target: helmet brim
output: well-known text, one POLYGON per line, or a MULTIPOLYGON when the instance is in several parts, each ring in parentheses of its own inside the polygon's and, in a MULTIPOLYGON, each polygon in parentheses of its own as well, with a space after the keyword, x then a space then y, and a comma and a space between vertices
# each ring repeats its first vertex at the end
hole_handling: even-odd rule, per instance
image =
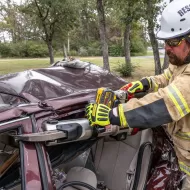
POLYGON ((190 30, 187 31, 183 33, 179 34, 179 32, 174 32, 171 34, 172 33, 167 33, 160 30, 161 31, 158 31, 157 35, 156 33, 156 38, 159 40, 166 40, 175 38, 182 37, 188 34, 190 34, 190 30))

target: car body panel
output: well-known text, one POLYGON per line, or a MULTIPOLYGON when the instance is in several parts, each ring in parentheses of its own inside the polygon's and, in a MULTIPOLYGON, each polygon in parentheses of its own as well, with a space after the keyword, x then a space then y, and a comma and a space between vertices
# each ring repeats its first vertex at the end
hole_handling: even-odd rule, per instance
MULTIPOLYGON (((43 122, 52 119, 71 118, 72 114, 77 111, 84 117, 84 109, 88 102, 95 102, 95 96, 97 88, 102 87, 108 87, 113 90, 117 90, 126 83, 123 79, 113 74, 106 71, 99 67, 89 63, 78 61, 78 64, 73 63, 61 62, 51 67, 47 68, 31 70, 13 74, 6 75, 0 77, 0 91, 2 91, 11 94, 1 94, 0 105, 0 111, 1 115, 0 120, 0 133, 18 128, 21 134, 28 134, 42 131, 43 122), (31 102, 27 103, 24 99, 12 96, 15 94, 27 99, 31 102)), ((45 147, 43 143, 31 143, 21 142, 20 150, 21 154, 22 174, 22 188, 27 190, 34 189, 55 189, 52 170, 52 165, 56 165, 57 162, 51 163, 57 155, 53 154, 48 155, 47 147, 45 147)), ((66 145, 53 148, 59 152, 61 148, 66 151, 72 150, 76 152, 67 157, 68 159, 72 159, 91 146, 96 141, 85 143, 78 143, 75 150, 72 146, 66 145)), ((163 178, 158 182, 154 180, 159 178, 155 173, 150 173, 152 174, 149 178, 148 184, 149 190, 157 185, 163 188, 160 184, 166 184, 162 181, 172 184, 173 180, 162 173, 163 178), (152 177, 156 175, 156 179, 152 177)), ((171 174, 177 171, 181 179, 182 174, 177 167, 177 162, 167 159, 167 164, 171 164, 172 162, 176 170, 173 170, 165 165, 163 172, 171 174)), ((156 167, 160 162, 155 162, 152 167, 156 172, 156 167)), ((157 150, 154 154, 158 153, 161 158, 163 152, 157 150)), ((172 145, 168 151, 173 151, 172 145)), ((168 138, 165 134, 161 138, 168 138)), ((174 185, 170 187, 176 187, 180 184, 174 185)), ((67 160, 65 157, 63 160, 67 160)))

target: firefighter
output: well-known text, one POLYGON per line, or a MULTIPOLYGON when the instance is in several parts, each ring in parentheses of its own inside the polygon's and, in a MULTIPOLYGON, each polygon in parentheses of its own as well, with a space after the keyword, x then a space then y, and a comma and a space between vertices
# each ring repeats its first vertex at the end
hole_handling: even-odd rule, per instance
POLYGON ((161 75, 146 77, 139 81, 133 82, 121 88, 123 89, 127 89, 130 94, 141 91, 146 91, 150 92, 144 97, 140 99, 133 98, 126 103, 117 105, 118 107, 111 109, 103 104, 89 104, 86 109, 86 114, 92 126, 95 125, 105 126, 111 124, 129 128, 153 128, 167 123, 167 132, 171 135, 178 160, 180 169, 188 175, 183 185, 183 190, 190 189, 190 63, 190 0, 177 0, 170 3, 163 12, 161 19, 161 26, 160 30, 157 34, 157 38, 165 41, 165 49, 169 59, 170 65, 161 75))

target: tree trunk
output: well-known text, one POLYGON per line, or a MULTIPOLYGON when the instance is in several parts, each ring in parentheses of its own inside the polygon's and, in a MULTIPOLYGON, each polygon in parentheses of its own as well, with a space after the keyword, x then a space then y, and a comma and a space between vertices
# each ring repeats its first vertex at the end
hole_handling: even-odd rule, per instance
POLYGON ((131 27, 131 23, 127 23, 129 24, 126 24, 125 28, 124 37, 124 45, 125 61, 126 65, 128 69, 128 76, 131 76, 132 67, 131 62, 130 45, 130 35, 131 27))
POLYGON ((154 25, 154 20, 153 18, 155 17, 153 9, 153 4, 152 0, 148 0, 146 1, 147 5, 146 10, 147 8, 147 13, 146 13, 148 17, 147 16, 148 24, 148 31, 151 43, 153 50, 154 59, 155 65, 155 75, 161 74, 161 65, 159 52, 158 47, 158 42, 155 36, 154 29, 155 23, 154 25))
POLYGON ((70 36, 68 32, 68 38, 67 51, 70 56, 70 36))
POLYGON ((48 41, 47 43, 49 54, 50 60, 50 64, 53 64, 54 62, 54 57, 53 52, 52 41, 48 41))
POLYGON ((166 52, 165 51, 164 62, 162 67, 162 71, 164 71, 164 69, 167 69, 169 65, 169 58, 166 52))
POLYGON ((108 48, 106 33, 106 29, 105 16, 103 4, 103 0, 97 0, 97 8, 99 20, 99 29, 101 42, 103 57, 103 68, 109 71, 110 71, 109 61, 108 48))
POLYGON ((63 42, 63 52, 64 60, 67 60, 68 59, 67 50, 65 44, 63 42))
POLYGON ((154 32, 154 28, 149 28, 149 35, 151 43, 153 50, 154 59, 155 65, 155 75, 161 74, 161 65, 159 52, 158 47, 158 43, 155 36, 154 32))

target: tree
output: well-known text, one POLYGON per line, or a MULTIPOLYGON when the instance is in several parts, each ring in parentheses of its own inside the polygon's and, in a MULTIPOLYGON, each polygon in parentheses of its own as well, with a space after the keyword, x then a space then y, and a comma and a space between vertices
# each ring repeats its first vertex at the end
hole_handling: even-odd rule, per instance
POLYGON ((25 4, 19 5, 16 4, 10 0, 6 0, 4 3, 0 2, 0 19, 1 17, 0 24, 0 32, 1 30, 4 35, 5 33, 9 35, 9 41, 11 41, 14 43, 16 43, 28 40, 34 40, 39 41, 40 37, 40 31, 31 16, 25 14, 23 11, 25 8, 25 4))
MULTIPOLYGON (((165 51, 164 62, 162 67, 162 71, 164 71, 164 69, 168 68, 169 64, 169 58, 166 52, 165 51)), ((172 1, 174 0, 170 0, 170 4, 172 1)))
POLYGON ((97 8, 99 20, 99 28, 101 43, 102 47, 103 59, 103 64, 104 64, 103 68, 109 71, 110 71, 109 61, 108 48, 107 40, 106 27, 105 14, 103 0, 97 0, 97 8))
POLYGON ((16 43, 17 41, 20 37, 20 32, 18 32, 19 23, 18 22, 18 7, 9 0, 7 0, 3 3, 4 2, 0 2, 0 13, 2 20, 0 23, 0 26, 1 30, 5 32, 6 30, 10 36, 13 42, 16 43))
POLYGON ((141 17, 142 15, 142 11, 141 9, 142 5, 142 1, 140 0, 120 0, 118 1, 113 1, 113 6, 114 6, 116 11, 115 13, 120 21, 122 26, 124 30, 124 47, 125 61, 126 67, 128 71, 128 74, 126 75, 131 76, 132 72, 131 55, 130 49, 131 45, 130 38, 131 40, 131 34, 132 26, 133 22, 137 22, 141 17))
POLYGON ((146 9, 145 19, 147 20, 148 24, 148 32, 150 39, 153 50, 155 66, 155 74, 161 74, 161 65, 159 52, 158 47, 158 42, 155 35, 155 31, 157 22, 156 19, 157 19, 157 15, 159 14, 161 9, 159 5, 158 5, 160 2, 160 0, 146 0, 144 1, 145 5, 145 11, 146 9))
POLYGON ((28 0, 26 10, 25 8, 25 13, 31 15, 29 16, 34 17, 35 22, 38 26, 41 31, 41 36, 47 45, 49 53, 50 59, 50 64, 54 63, 53 42, 56 33, 60 33, 60 35, 63 31, 63 30, 68 32, 73 26, 77 18, 75 8, 75 3, 71 0, 53 0, 55 1, 47 0, 28 0))
POLYGON ((164 62, 162 67, 162 71, 164 71, 164 69, 168 68, 169 64, 169 58, 166 52, 165 51, 164 62))

